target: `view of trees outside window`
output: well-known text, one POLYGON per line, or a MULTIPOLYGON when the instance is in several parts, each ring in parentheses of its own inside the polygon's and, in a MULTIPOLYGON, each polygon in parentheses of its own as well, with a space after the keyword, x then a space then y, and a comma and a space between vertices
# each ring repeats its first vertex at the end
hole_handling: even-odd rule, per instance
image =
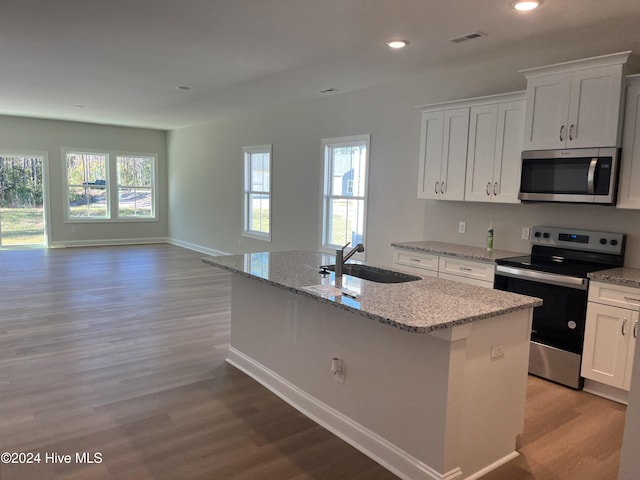
POLYGON ((271 216, 271 145, 266 146, 244 147, 244 173, 245 177, 244 198, 244 235, 269 240, 270 236, 271 224, 270 220, 271 216))
POLYGON ((365 215, 366 201, 366 180, 367 140, 356 142, 334 143, 325 145, 325 192, 323 246, 333 248, 340 248, 349 242, 353 245, 364 242, 365 215))
POLYGON ((0 246, 27 245, 40 245, 45 243, 44 228, 43 187, 43 161, 42 157, 24 156, 0 156, 0 246))
POLYGON ((154 165, 155 161, 154 157, 130 156, 117 156, 117 163, 118 193, 118 217, 145 217, 149 218, 154 216, 153 186, 154 182, 154 165))
POLYGON ((107 169, 108 155, 96 153, 70 152, 66 154, 68 198, 68 217, 73 218, 107 218, 109 214, 108 189, 108 174, 107 169))

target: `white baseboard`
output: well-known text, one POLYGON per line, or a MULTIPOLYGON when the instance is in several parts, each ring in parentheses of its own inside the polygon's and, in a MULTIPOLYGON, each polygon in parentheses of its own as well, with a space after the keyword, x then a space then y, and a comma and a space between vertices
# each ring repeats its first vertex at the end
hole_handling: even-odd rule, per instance
POLYGON ((440 473, 385 439, 336 410, 313 397, 263 365, 230 346, 226 361, 254 379, 309 418, 325 428, 357 449, 399 477, 406 480, 462 480, 462 472, 459 467, 446 473, 440 473))
POLYGON ((465 478, 464 480, 478 480, 485 475, 494 470, 514 459, 521 455, 515 451, 510 454, 502 458, 488 466, 480 470, 465 478))
POLYGON ((165 237, 153 237, 151 238, 136 238, 114 239, 87 240, 50 242, 48 247, 53 248, 82 247, 107 246, 132 245, 168 243, 168 239, 165 237))
POLYGON ((595 381, 589 379, 585 379, 583 391, 595 395, 626 405, 628 404, 629 392, 595 381))
POLYGON ((229 253, 213 249, 199 245, 169 237, 166 241, 171 244, 192 250, 212 256, 216 256, 229 255, 229 253))

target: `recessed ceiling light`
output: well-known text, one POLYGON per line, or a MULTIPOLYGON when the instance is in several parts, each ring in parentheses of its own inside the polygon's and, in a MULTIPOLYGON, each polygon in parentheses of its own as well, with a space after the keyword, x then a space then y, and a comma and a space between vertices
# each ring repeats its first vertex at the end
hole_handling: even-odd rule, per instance
POLYGON ((409 44, 409 42, 404 40, 393 40, 386 43, 390 48, 395 49, 401 49, 405 47, 409 44))
POLYGON ((179 85, 181 86, 177 86, 176 89, 182 91, 186 91, 191 90, 191 87, 187 86, 179 85))
POLYGON ((76 104, 78 105, 74 105, 74 108, 78 109, 82 109, 86 107, 84 105, 76 104))
POLYGON ((513 8, 519 11, 529 11, 533 10, 537 8, 542 4, 542 0, 521 0, 516 2, 512 4, 513 8))

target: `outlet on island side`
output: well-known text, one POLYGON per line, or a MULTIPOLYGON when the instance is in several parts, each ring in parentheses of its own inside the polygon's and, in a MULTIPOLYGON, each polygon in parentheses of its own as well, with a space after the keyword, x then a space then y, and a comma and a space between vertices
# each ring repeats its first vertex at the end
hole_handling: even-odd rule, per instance
POLYGON ((491 345, 490 359, 493 361, 496 360, 504 358, 505 354, 504 350, 504 346, 500 344, 496 345, 491 345))
POLYGON ((331 362, 331 366, 330 371, 335 381, 341 384, 345 384, 345 372, 343 360, 337 357, 332 357, 331 362))
POLYGON ((521 238, 524 240, 529 240, 530 238, 530 228, 528 227, 523 227, 522 229, 521 238))
POLYGON ((459 222, 459 226, 458 231, 460 234, 465 234, 466 230, 466 222, 459 222))

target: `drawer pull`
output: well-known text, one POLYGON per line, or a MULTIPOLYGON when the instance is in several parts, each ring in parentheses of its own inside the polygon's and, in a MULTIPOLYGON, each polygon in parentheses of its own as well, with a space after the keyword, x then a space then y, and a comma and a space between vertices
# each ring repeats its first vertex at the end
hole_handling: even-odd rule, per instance
POLYGON ((458 268, 462 271, 471 272, 474 270, 472 268, 464 267, 461 266, 461 267, 458 268))
POLYGON ((632 297, 626 296, 623 298, 628 302, 632 303, 636 302, 640 302, 640 299, 632 297))
POLYGON ((623 336, 626 336, 625 328, 628 320, 629 319, 625 318, 624 317, 621 329, 621 332, 623 336))
POLYGON ((411 261, 409 262, 420 263, 421 260, 416 258, 410 258, 409 260, 411 261))

